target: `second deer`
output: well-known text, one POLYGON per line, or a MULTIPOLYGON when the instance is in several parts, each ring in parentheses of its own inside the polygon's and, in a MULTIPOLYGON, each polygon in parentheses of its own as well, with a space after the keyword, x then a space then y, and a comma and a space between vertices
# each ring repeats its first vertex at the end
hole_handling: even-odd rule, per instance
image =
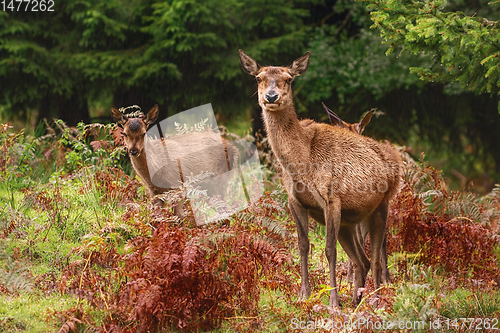
MULTIPOLYGON (((221 175, 235 167, 239 157, 239 151, 234 145, 224 140, 218 133, 210 132, 193 132, 170 138, 150 140, 145 137, 148 127, 155 122, 158 116, 159 106, 155 105, 144 117, 129 118, 116 108, 111 106, 111 114, 114 121, 123 128, 124 142, 129 154, 133 168, 145 186, 148 195, 152 197, 156 195, 161 194, 178 187, 186 176, 198 175, 203 172, 210 172, 216 175, 221 175), (148 164, 162 171, 152 176, 148 164), (169 157, 165 155, 164 146, 168 146, 169 157), (147 151, 154 156, 147 156, 147 151)), ((181 205, 176 205, 174 213, 182 218, 183 212, 181 205)), ((220 191, 226 190, 222 185, 220 191)), ((210 193, 214 195, 223 193, 210 193)))
MULTIPOLYGON (((369 111, 362 119, 360 122, 352 124, 344 121, 333 111, 327 107, 323 102, 322 104, 328 115, 330 120, 331 124, 335 126, 339 126, 350 130, 355 133, 362 134, 366 126, 370 121, 373 114, 374 114, 374 110, 369 111)), ((384 240, 382 248, 382 259, 383 263, 382 268, 382 282, 387 284, 390 283, 390 274, 387 265, 387 260, 386 239, 384 236, 384 240)), ((369 231, 368 224, 363 222, 358 225, 357 230, 358 235, 360 238, 361 244, 364 245, 369 231)), ((348 262, 348 278, 351 282, 353 280, 352 276, 353 272, 352 262, 350 259, 348 262)))
MULTIPOLYGON (((355 133, 362 134, 366 126, 370 121, 373 114, 374 114, 374 110, 369 111, 363 118, 359 123, 351 124, 344 121, 333 111, 328 108, 323 102, 322 104, 326 111, 328 115, 330 121, 332 125, 340 127, 345 128, 355 133)), ((300 121, 301 126, 308 126, 316 122, 311 119, 305 119, 300 121)))
POLYGON ((293 105, 292 83, 295 77, 304 73, 307 69, 309 62, 309 52, 296 60, 288 67, 261 66, 250 56, 240 49, 240 60, 243 70, 256 78, 258 85, 258 102, 262 109, 265 128, 272 149, 283 169, 283 182, 288 195, 288 205, 297 227, 301 260, 301 275, 302 279, 300 295, 301 299, 309 298, 311 292, 308 270, 309 241, 308 234, 308 215, 318 222, 326 225, 326 244, 325 251, 329 264, 331 293, 329 302, 331 307, 340 306, 336 280, 337 239, 353 262, 355 276, 354 289, 352 301, 356 304, 362 299, 358 289, 364 286, 367 273, 370 268, 370 263, 357 236, 356 227, 366 219, 371 241, 371 266, 375 289, 380 288, 382 268, 382 246, 385 233, 389 202, 396 192, 401 178, 401 160, 396 151, 369 138, 359 135, 341 127, 315 123, 305 127, 300 124, 293 105))

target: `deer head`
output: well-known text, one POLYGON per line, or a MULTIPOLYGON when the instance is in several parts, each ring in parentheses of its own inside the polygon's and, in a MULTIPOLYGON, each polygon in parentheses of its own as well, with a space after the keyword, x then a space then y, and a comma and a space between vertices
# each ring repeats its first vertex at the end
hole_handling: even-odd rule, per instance
POLYGON ((138 118, 129 118, 112 105, 111 110, 111 114, 114 121, 123 128, 123 132, 125 145, 130 155, 138 158, 144 150, 144 139, 149 125, 155 122, 158 116, 159 109, 157 104, 150 109, 146 115, 138 118))
POLYGON ((367 113, 359 123, 352 124, 345 122, 334 112, 330 109, 323 103, 322 104, 326 111, 329 117, 331 124, 334 125, 341 127, 346 128, 356 133, 361 134, 366 126, 370 121, 373 114, 375 110, 372 110, 367 113))
POLYGON ((290 107, 292 104, 292 90, 291 85, 295 76, 299 76, 307 70, 310 56, 310 52, 306 52, 303 56, 297 59, 288 67, 276 67, 270 66, 266 67, 262 67, 251 57, 241 50, 239 50, 240 62, 243 69, 246 73, 255 76, 258 86, 259 105, 262 107, 263 111, 280 111, 290 107))

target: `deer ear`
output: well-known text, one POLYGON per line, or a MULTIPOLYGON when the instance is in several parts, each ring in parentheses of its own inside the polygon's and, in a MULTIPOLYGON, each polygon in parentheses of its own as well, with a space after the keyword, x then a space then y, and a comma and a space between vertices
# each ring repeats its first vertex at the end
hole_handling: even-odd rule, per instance
POLYGON ((259 74, 261 66, 250 56, 240 49, 239 52, 240 63, 242 67, 243 70, 247 73, 255 76, 259 74))
POLYGON ((297 76, 302 74, 307 70, 309 63, 310 56, 310 52, 308 50, 304 55, 294 61, 290 67, 289 66, 290 74, 293 76, 297 76))
POLYGON ((326 111, 329 117, 330 121, 332 125, 338 126, 343 128, 346 127, 344 121, 342 121, 340 117, 334 112, 330 109, 323 103, 322 104, 326 111))
POLYGON ((111 115, 113 120, 118 124, 122 126, 128 121, 128 117, 126 116, 115 107, 113 106, 111 106, 111 115))
POLYGON ((144 123, 148 126, 156 121, 157 117, 158 117, 159 109, 158 105, 154 105, 148 112, 144 120, 144 123))
POLYGON ((366 126, 370 121, 372 116, 373 116, 375 110, 370 110, 357 125, 359 134, 361 134, 366 126))

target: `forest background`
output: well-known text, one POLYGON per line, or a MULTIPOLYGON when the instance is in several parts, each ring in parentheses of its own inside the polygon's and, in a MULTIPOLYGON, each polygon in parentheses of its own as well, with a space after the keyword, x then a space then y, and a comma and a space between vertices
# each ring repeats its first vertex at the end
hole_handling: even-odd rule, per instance
MULTIPOLYGON (((366 131, 366 135, 413 147, 414 157, 425 151, 428 160, 447 175, 452 188, 468 188, 483 193, 489 192, 500 175, 500 153, 497 134, 500 124, 497 84, 485 90, 485 82, 470 87, 464 78, 435 71, 443 66, 444 43, 431 43, 445 29, 460 35, 460 29, 453 30, 448 22, 440 26, 435 21, 428 24, 435 30, 425 34, 420 42, 413 40, 413 49, 400 40, 393 43, 395 51, 386 56, 393 35, 382 38, 370 17, 368 2, 347 0, 205 1, 182 0, 160 1, 149 0, 71 1, 55 1, 54 12, 0 11, 0 119, 28 129, 37 136, 44 135, 43 118, 60 118, 73 127, 80 121, 110 123, 109 109, 112 104, 119 107, 137 104, 146 110, 158 103, 162 113, 159 119, 205 103, 212 103, 219 122, 240 135, 247 131, 263 131, 259 108, 253 95, 256 89, 253 79, 241 71, 236 50, 241 48, 262 64, 287 65, 307 50, 312 51, 311 63, 307 73, 296 81, 294 98, 299 117, 328 121, 320 102, 325 103, 347 122, 356 122, 370 108, 379 110, 366 131)), ((437 8, 441 12, 461 12, 469 16, 485 17, 492 25, 499 17, 498 6, 489 5, 487 0, 452 0, 437 8)), ((453 57, 452 61, 473 61, 474 50, 465 45, 463 57, 453 57)), ((399 11, 423 13, 425 9, 412 8, 418 1, 399 11)), ((484 76, 481 65, 471 75, 484 76)), ((495 46, 492 54, 500 49, 495 46)))

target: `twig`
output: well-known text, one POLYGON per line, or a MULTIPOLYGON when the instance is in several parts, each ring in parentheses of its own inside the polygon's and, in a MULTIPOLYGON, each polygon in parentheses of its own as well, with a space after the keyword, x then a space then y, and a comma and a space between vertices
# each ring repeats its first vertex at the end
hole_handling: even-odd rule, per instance
POLYGON ((351 17, 351 11, 349 11, 344 19, 341 24, 336 31, 334 36, 337 37, 338 35, 341 31, 346 25, 351 17))

